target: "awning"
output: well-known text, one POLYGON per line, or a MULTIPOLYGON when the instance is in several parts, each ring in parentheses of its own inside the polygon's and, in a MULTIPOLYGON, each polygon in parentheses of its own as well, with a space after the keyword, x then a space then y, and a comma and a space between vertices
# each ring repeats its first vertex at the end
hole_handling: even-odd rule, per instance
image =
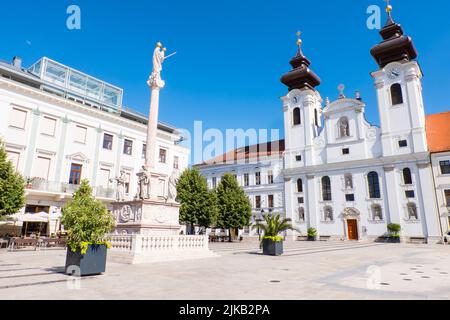
POLYGON ((31 213, 19 214, 18 217, 17 215, 18 221, 25 222, 41 222, 45 223, 49 222, 49 214, 45 212, 42 212, 38 213, 31 213))

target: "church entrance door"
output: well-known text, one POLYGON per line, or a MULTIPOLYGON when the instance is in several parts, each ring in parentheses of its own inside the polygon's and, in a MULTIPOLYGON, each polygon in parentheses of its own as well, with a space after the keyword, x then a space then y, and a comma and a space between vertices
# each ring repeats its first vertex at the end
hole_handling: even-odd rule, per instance
POLYGON ((348 221, 347 219, 348 232, 348 236, 349 240, 359 240, 358 233, 358 229, 357 220, 355 219, 349 219, 348 221))

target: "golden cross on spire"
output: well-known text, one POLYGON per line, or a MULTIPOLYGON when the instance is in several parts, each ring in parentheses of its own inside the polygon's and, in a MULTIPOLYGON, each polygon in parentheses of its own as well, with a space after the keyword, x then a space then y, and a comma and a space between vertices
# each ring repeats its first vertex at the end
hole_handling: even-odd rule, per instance
POLYGON ((302 43, 302 41, 300 37, 301 37, 302 32, 300 31, 298 31, 297 34, 298 39, 297 42, 298 47, 300 47, 302 43))
POLYGON ((392 11, 392 5, 390 4, 390 0, 385 0, 383 1, 387 3, 386 12, 389 13, 392 11))

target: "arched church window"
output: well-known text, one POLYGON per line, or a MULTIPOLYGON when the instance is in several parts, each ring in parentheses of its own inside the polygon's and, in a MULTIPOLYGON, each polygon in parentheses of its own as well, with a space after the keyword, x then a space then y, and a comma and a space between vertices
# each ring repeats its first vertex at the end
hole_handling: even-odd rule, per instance
POLYGON ((314 113, 315 125, 318 126, 319 126, 318 117, 318 113, 316 108, 314 111, 314 113))
POLYGON ((380 205, 376 204, 372 206, 372 214, 373 220, 379 220, 379 221, 383 220, 382 211, 382 209, 380 205))
POLYGON ((300 125, 301 123, 301 119, 300 108, 295 108, 293 111, 293 124, 296 125, 300 125))
POLYGON ((381 198, 380 187, 379 181, 379 177, 377 172, 370 172, 367 177, 368 179, 369 195, 371 199, 377 199, 381 198))
POLYGON ((349 137, 350 135, 350 131, 348 118, 344 117, 339 120, 339 134, 341 138, 345 137, 349 137))
POLYGON ((303 184, 302 179, 298 179, 297 182, 297 191, 298 193, 302 193, 303 191, 303 184))
POLYGON ((418 220, 418 218, 417 207, 415 203, 409 203, 407 204, 407 208, 408 218, 411 219, 418 220))
POLYGON ((408 168, 404 168, 403 171, 403 176, 404 184, 407 185, 411 185, 413 183, 412 179, 411 170, 408 168))
POLYGON ((298 215, 299 221, 303 221, 301 222, 305 221, 305 212, 303 207, 299 207, 298 210, 299 217, 298 215))
POLYGON ((345 174, 344 178, 345 182, 345 189, 353 189, 353 181, 352 174, 348 173, 349 174, 345 174))
POLYGON ((326 176, 322 178, 322 195, 323 201, 330 201, 332 200, 331 183, 330 177, 326 176))
POLYGON ((331 206, 326 206, 324 209, 324 221, 333 221, 333 210, 331 206))
POLYGON ((392 105, 398 105, 403 103, 403 99, 402 88, 400 84, 398 83, 391 85, 391 93, 392 105))

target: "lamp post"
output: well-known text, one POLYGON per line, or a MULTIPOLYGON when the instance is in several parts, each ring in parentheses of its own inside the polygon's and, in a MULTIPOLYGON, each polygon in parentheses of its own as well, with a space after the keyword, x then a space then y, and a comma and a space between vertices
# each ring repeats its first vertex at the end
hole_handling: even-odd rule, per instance
MULTIPOLYGON (((265 212, 263 208, 261 211, 261 214, 256 221, 257 221, 258 224, 264 220, 262 218, 265 212)), ((259 241, 261 241, 261 238, 260 229, 258 225, 258 233, 259 241)))

